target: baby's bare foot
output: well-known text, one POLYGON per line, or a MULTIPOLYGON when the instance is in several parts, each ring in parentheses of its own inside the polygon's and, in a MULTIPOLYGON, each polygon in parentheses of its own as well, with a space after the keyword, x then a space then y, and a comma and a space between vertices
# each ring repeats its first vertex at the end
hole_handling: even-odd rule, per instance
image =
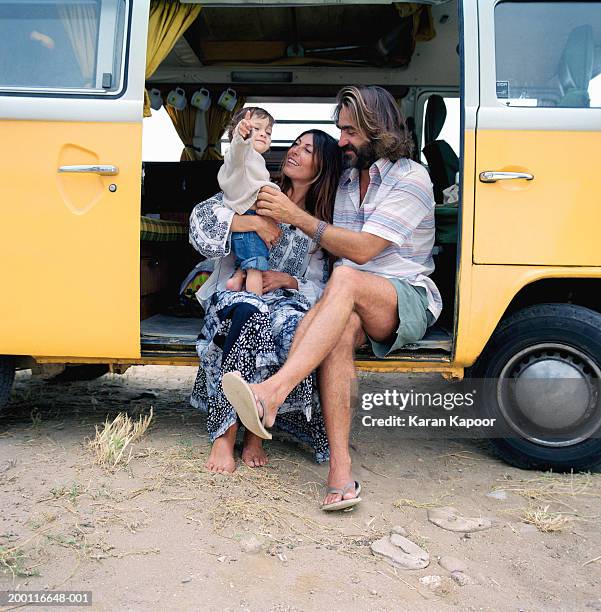
POLYGON ((243 270, 237 270, 234 274, 226 283, 226 289, 232 291, 241 291, 244 284, 245 274, 243 270))

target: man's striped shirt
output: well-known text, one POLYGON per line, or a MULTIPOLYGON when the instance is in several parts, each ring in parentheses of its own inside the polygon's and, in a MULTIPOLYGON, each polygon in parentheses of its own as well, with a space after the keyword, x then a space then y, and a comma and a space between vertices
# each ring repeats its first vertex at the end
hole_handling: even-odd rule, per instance
POLYGON ((338 265, 346 265, 359 270, 373 273, 384 277, 404 279, 412 285, 424 287, 428 298, 428 308, 436 320, 443 306, 436 284, 427 276, 435 270, 432 255, 435 235, 434 200, 431 182, 427 170, 414 161, 404 158, 394 162, 381 158, 369 168, 370 182, 364 200, 360 204, 360 188, 359 171, 353 168, 344 172, 341 178, 336 196, 333 221, 334 225, 357 232, 364 231, 392 242, 383 251, 368 262, 360 265, 344 258, 338 261, 338 265))

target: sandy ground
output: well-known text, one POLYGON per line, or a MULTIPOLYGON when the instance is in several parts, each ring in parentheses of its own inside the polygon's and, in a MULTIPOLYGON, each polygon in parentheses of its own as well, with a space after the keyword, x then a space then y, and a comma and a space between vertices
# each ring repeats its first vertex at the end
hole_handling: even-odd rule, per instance
MULTIPOLYGON (((253 470, 241 464, 233 476, 212 475, 202 467, 209 451, 203 416, 187 406, 187 397, 195 372, 192 368, 137 367, 122 376, 107 375, 96 381, 56 384, 32 379, 28 372, 18 374, 11 405, 0 420, 0 563, 0 589, 92 590, 94 610, 247 610, 290 611, 335 609, 356 610, 601 610, 601 476, 548 475, 514 469, 493 458, 482 442, 455 440, 407 440, 397 430, 362 427, 359 413, 354 424, 353 454, 356 476, 363 484, 363 503, 353 511, 329 516, 318 510, 328 465, 316 465, 308 451, 278 436, 268 447, 270 466, 253 470), (150 429, 133 447, 128 463, 113 471, 95 464, 88 442, 105 419, 125 410, 132 415, 146 414, 152 405, 155 414, 150 429), (430 566, 421 570, 396 570, 370 552, 370 543, 388 533, 395 524, 404 527, 412 540, 430 553, 430 566), (427 507, 450 505, 468 516, 491 517, 493 528, 466 536, 442 529, 427 521, 427 507), (546 533, 524 520, 525 512, 547 507, 547 517, 565 522, 560 531, 546 533), (459 586, 437 560, 449 554, 467 564, 468 585, 459 586), (419 580, 432 575, 440 577, 439 585, 431 588, 419 580), (500 500, 486 494, 501 489, 500 500)), ((422 378, 394 375, 362 375, 362 390, 441 384, 437 377, 422 378)))

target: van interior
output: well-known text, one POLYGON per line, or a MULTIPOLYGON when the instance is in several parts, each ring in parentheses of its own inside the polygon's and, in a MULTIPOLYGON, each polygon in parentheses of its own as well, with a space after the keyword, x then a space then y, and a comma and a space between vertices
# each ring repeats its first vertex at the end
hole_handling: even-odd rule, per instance
MULTIPOLYGON (((269 169, 275 181, 288 144, 303 130, 315 127, 337 134, 330 114, 312 120, 311 108, 320 103, 333 105, 337 91, 344 85, 377 84, 387 88, 400 103, 415 143, 414 159, 428 168, 433 183, 436 203, 435 271, 432 277, 441 291, 444 305, 442 315, 421 342, 403 347, 392 359, 450 360, 454 324, 457 257, 458 188, 460 167, 460 36, 457 1, 436 4, 382 3, 315 3, 311 5, 245 6, 222 2, 204 3, 201 12, 146 83, 154 109, 163 104, 170 117, 185 123, 185 110, 175 110, 185 97, 188 109, 196 93, 199 106, 208 94, 212 103, 208 110, 196 110, 195 127, 174 125, 186 146, 181 161, 144 161, 141 211, 143 218, 141 249, 141 340, 143 357, 195 356, 195 344, 203 315, 191 291, 179 293, 187 276, 203 258, 188 244, 187 221, 194 205, 219 191, 217 180, 221 146, 226 143, 223 130, 214 124, 219 119, 222 127, 231 114, 217 101, 236 96, 236 109, 243 105, 295 104, 296 114, 276 118, 272 147, 266 156, 269 169)), ((363 360, 376 359, 365 346, 357 356, 363 360)), ((153 121, 153 117, 144 119, 144 135, 153 121)))

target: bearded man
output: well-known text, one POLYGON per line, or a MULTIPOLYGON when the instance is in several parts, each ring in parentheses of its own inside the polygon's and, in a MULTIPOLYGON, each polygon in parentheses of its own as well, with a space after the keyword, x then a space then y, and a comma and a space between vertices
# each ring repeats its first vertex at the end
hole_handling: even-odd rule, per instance
POLYGON ((317 368, 321 403, 330 450, 330 464, 327 493, 322 505, 323 510, 340 510, 360 503, 360 485, 352 476, 349 446, 352 390, 356 376, 354 365, 354 350, 368 339, 376 356, 382 357, 421 338, 443 309, 440 294, 429 276, 434 268, 432 253, 435 233, 434 202, 431 180, 425 168, 411 160, 412 143, 399 107, 390 93, 378 86, 365 87, 345 87, 338 93, 334 119, 341 132, 339 141, 346 167, 338 187, 332 225, 317 219, 291 202, 284 194, 268 187, 262 190, 257 201, 258 213, 295 226, 314 239, 315 244, 338 258, 323 295, 298 326, 287 361, 277 373, 260 384, 249 385, 233 372, 223 376, 223 389, 245 426, 263 437, 269 436, 265 429, 273 425, 279 407, 295 386, 317 368))

